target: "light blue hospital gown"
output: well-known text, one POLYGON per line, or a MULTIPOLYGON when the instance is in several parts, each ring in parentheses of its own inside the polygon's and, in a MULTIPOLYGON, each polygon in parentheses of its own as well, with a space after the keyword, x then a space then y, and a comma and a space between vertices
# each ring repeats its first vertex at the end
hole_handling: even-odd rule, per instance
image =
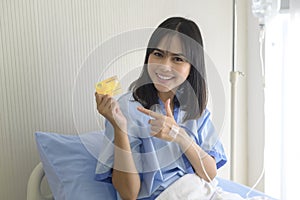
MULTIPOLYGON (((154 199, 172 183, 187 173, 194 173, 192 166, 178 145, 173 142, 169 142, 150 136, 150 126, 148 123, 150 117, 138 111, 137 107, 142 105, 133 99, 132 92, 128 92, 119 98, 119 102, 121 110, 128 120, 128 135, 135 164, 140 176, 141 182, 141 186, 138 199, 154 199)), ((188 120, 182 123, 185 112, 176 107, 174 109, 174 116, 178 125, 183 128, 198 145, 216 160, 217 168, 219 168, 225 164, 227 160, 223 147, 219 140, 219 136, 216 132, 209 117, 210 113, 206 110, 198 120, 188 120)), ((114 137, 114 133, 113 128, 109 122, 106 122, 105 135, 104 139, 98 159, 95 178, 96 180, 111 183, 112 170, 114 158, 114 147, 113 143, 114 137)), ((155 107, 156 112, 160 112, 165 114, 164 104, 160 101, 155 107)))

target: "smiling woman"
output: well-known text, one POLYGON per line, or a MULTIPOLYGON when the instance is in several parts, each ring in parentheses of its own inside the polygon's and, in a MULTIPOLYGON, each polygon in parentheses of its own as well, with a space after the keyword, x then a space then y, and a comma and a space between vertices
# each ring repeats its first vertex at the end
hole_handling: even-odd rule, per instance
MULTIPOLYGON (((96 172, 96 179, 102 182, 111 182, 123 199, 153 199, 157 197, 171 185, 179 180, 187 174, 192 174, 204 181, 210 182, 217 175, 217 169, 223 166, 227 160, 223 147, 212 124, 207 106, 207 87, 202 37, 198 26, 191 20, 180 17, 171 17, 162 22, 154 31, 147 46, 144 66, 140 76, 131 86, 131 91, 121 96, 118 101, 107 95, 96 94, 97 111, 107 119, 105 130, 105 136, 108 140, 105 144, 105 150, 99 154, 99 160, 96 172)), ((213 190, 207 195, 212 196, 214 192, 213 190)))

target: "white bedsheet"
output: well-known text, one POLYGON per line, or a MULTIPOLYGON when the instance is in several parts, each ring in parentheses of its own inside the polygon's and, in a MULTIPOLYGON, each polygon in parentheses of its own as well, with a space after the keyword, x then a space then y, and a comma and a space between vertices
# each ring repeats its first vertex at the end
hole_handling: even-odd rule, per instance
POLYGON ((209 183, 205 181, 196 175, 194 174, 187 174, 174 183, 170 186, 155 199, 158 200, 269 200, 269 198, 262 196, 253 197, 245 199, 236 193, 232 193, 224 191, 219 187, 218 188, 216 179, 209 183))

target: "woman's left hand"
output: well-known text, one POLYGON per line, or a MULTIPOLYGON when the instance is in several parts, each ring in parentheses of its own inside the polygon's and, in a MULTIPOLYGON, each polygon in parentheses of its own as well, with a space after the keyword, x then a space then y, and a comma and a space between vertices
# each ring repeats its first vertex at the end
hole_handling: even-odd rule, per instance
POLYGON ((165 103, 166 115, 160 114, 150 110, 142 107, 138 107, 137 109, 141 112, 153 118, 154 119, 150 119, 148 123, 150 124, 151 128, 151 135, 152 135, 158 138, 168 141, 172 141, 176 142, 176 137, 179 132, 179 127, 174 119, 170 106, 170 99, 168 99, 165 103), (175 130, 175 135, 174 133, 175 130))

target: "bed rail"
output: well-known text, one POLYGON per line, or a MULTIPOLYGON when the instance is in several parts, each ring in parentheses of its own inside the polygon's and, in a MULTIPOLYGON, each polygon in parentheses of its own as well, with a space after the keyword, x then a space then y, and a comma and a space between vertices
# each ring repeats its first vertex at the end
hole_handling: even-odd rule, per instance
POLYGON ((28 181, 27 188, 27 200, 54 200, 52 194, 46 195, 42 194, 41 189, 41 183, 44 177, 45 177, 45 173, 43 169, 42 163, 40 162, 34 169, 32 172, 28 181))

